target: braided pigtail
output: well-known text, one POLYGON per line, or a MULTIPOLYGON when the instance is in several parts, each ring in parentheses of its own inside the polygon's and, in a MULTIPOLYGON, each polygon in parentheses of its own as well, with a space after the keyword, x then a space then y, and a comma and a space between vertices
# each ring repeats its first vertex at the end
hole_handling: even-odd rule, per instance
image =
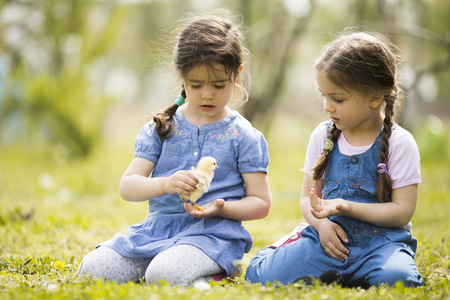
POLYGON ((389 139, 392 133, 393 120, 392 120, 394 113, 394 106, 396 99, 396 93, 394 92, 395 95, 388 95, 384 97, 386 103, 385 108, 385 117, 383 123, 382 137, 381 141, 380 154, 380 163, 378 166, 378 173, 379 173, 377 182, 376 195, 378 202, 382 203, 387 202, 388 197, 392 190, 392 180, 387 171, 386 167, 388 163, 389 147, 389 139))
POLYGON ((334 122, 328 133, 327 139, 325 143, 324 148, 322 153, 317 160, 314 167, 312 168, 313 174, 313 181, 316 182, 320 180, 323 176, 327 167, 331 151, 333 150, 334 144, 337 140, 341 132, 341 130, 337 129, 336 124, 335 126, 334 122))
MULTIPOLYGON (((327 77, 332 83, 346 90, 350 93, 354 91, 368 97, 383 95, 385 115, 383 125, 380 152, 380 162, 378 166, 378 172, 376 196, 379 203, 387 202, 392 191, 392 180, 387 169, 389 154, 389 140, 392 134, 394 107, 402 98, 402 91, 397 84, 396 75, 401 59, 395 52, 398 48, 386 38, 380 35, 372 35, 362 32, 356 32, 349 34, 343 35, 331 43, 324 51, 316 63, 316 70, 327 77)), ((328 153, 324 152, 314 169, 313 180, 319 180, 325 171, 328 153)), ((370 108, 377 112, 382 109, 382 105, 370 108)), ((378 118, 378 114, 373 117, 378 118)))
MULTIPOLYGON (((155 124, 155 128, 157 133, 161 139, 167 139, 171 137, 170 133, 172 128, 172 124, 171 123, 176 112, 179 106, 179 103, 175 103, 169 106, 161 112, 157 113, 153 118, 153 120, 155 124)), ((186 98, 186 93, 184 89, 183 89, 180 95, 184 98, 186 98)))

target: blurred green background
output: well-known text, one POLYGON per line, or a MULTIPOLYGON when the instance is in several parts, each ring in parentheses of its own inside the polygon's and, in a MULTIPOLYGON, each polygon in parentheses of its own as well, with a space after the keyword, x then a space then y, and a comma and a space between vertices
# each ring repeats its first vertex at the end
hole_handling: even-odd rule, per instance
POLYGON ((55 160, 63 162, 74 157, 86 157, 95 147, 105 142, 129 143, 148 116, 166 106, 173 98, 178 85, 171 84, 166 75, 174 40, 165 40, 174 23, 186 13, 225 8, 242 17, 251 56, 252 87, 250 100, 241 112, 267 135, 277 118, 299 118, 314 122, 325 119, 314 80, 314 62, 323 47, 339 32, 348 27, 357 27, 386 34, 398 45, 405 60, 402 70, 403 88, 408 94, 399 123, 415 134, 424 129, 429 139, 423 158, 437 159, 447 153, 444 130, 450 111, 450 2, 434 0, 263 0, 259 1, 241 0, 165 0, 142 0, 92 1, 64 0, 8 1, 2 0, 0 7, 0 147, 51 148, 55 160))
POLYGON ((256 242, 252 251, 243 258, 244 266, 258 250, 290 231, 302 218, 298 203, 304 157, 310 133, 319 122, 326 119, 314 80, 314 63, 324 45, 347 27, 357 27, 386 34, 398 45, 405 60, 401 70, 402 84, 407 96, 398 122, 413 133, 420 148, 423 172, 418 205, 413 221, 415 235, 419 238, 418 267, 429 285, 419 292, 422 296, 445 287, 438 295, 448 294, 449 265, 450 163, 449 123, 450 107, 450 1, 430 0, 189 0, 85 0, 0 0, 0 275, 0 286, 47 287, 48 281, 61 285, 74 275, 78 262, 98 243, 110 238, 118 231, 125 232, 128 225, 139 222, 146 217, 146 203, 127 203, 118 196, 119 180, 133 157, 135 136, 150 116, 172 102, 179 87, 167 73, 173 40, 167 39, 175 22, 186 13, 225 8, 242 17, 251 57, 252 88, 249 101, 240 111, 268 138, 271 159, 269 170, 273 202, 270 215, 263 220, 244 222, 256 242), (58 260, 66 267, 54 269, 58 260))

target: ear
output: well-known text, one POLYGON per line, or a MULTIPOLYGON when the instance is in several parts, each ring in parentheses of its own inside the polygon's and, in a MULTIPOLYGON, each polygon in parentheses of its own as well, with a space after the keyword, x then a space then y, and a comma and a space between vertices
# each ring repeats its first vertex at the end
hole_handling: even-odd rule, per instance
POLYGON ((377 108, 382 104, 384 100, 384 96, 381 94, 374 94, 376 95, 372 95, 370 100, 369 104, 372 109, 376 109, 377 108))

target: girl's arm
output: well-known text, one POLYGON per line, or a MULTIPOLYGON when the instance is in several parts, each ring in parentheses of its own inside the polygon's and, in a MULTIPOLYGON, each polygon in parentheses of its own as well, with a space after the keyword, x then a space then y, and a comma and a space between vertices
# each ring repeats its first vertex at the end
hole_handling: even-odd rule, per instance
MULTIPOLYGON (((348 243, 348 239, 346 234, 342 227, 326 218, 317 218, 312 214, 311 209, 310 193, 309 192, 313 184, 312 176, 305 173, 303 181, 301 196, 300 201, 300 206, 303 216, 310 226, 312 226, 318 232, 321 245, 326 254, 330 257, 343 261, 348 258, 349 250, 342 243, 348 243)), ((318 183, 317 190, 321 193, 323 186, 323 179, 318 183)))
POLYGON ((324 200, 319 197, 313 188, 310 193, 311 203, 311 213, 317 218, 322 218, 339 215, 351 217, 383 227, 402 227, 408 224, 411 220, 415 210, 418 196, 418 185, 415 184, 395 189, 391 193, 391 202, 381 203, 359 203, 340 199, 324 200))
POLYGON ((143 201, 169 193, 170 194, 174 194, 178 193, 188 195, 196 189, 197 180, 187 171, 178 171, 167 177, 159 177, 153 178, 149 176, 154 169, 155 163, 144 158, 136 157, 131 163, 123 175, 120 182, 120 195, 124 200, 136 202, 143 201))
POLYGON ((267 174, 263 172, 257 172, 253 173, 246 173, 242 174, 246 187, 246 197, 240 200, 234 201, 225 201, 222 199, 217 199, 202 206, 204 211, 198 211, 189 203, 185 205, 186 211, 195 217, 202 218, 206 217, 219 216, 225 218, 243 221, 250 220, 261 219, 268 215, 270 209, 271 201, 269 182, 267 174))

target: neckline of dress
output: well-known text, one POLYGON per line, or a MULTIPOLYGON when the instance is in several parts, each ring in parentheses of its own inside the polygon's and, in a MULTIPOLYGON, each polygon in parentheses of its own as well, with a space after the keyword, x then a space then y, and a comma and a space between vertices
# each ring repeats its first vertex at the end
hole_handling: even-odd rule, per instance
POLYGON ((239 112, 233 110, 232 109, 230 114, 221 120, 217 122, 209 124, 205 124, 199 127, 198 129, 198 127, 187 120, 185 118, 179 110, 177 110, 176 113, 176 121, 184 125, 189 128, 203 130, 209 130, 219 128, 229 123, 233 120, 240 116, 239 112))

